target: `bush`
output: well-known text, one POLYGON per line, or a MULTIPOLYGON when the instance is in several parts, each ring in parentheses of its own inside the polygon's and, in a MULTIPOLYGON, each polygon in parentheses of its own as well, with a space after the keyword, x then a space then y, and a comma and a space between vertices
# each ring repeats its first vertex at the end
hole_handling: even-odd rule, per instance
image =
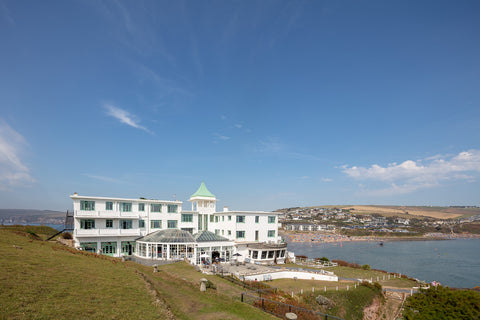
POLYGON ((73 239, 72 234, 68 232, 65 232, 61 234, 61 238, 68 240, 69 240, 73 239))
POLYGON ((406 320, 415 319, 480 319, 480 293, 472 290, 453 290, 446 287, 439 286, 433 287, 427 290, 422 290, 407 299, 403 315, 406 320))
POLYGON ((370 265, 366 264, 364 265, 362 265, 362 269, 366 270, 370 270, 371 269, 370 265))

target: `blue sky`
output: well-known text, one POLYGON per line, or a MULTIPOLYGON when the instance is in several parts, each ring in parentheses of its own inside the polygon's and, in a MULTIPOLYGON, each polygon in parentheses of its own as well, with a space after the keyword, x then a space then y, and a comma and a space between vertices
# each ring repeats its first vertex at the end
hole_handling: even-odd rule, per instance
POLYGON ((0 1, 0 208, 72 209, 70 194, 187 200, 203 180, 220 201, 217 205, 246 210, 271 210, 282 207, 339 204, 446 205, 480 205, 480 1, 93 1, 0 1))

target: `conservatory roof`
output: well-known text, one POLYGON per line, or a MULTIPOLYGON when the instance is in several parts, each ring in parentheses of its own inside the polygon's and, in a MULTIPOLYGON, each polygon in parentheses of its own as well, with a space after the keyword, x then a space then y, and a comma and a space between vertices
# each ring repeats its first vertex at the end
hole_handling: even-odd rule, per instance
POLYGON ((209 231, 205 230, 203 230, 193 235, 193 236, 197 243, 198 242, 206 242, 225 241, 230 241, 230 240, 226 238, 209 231))
POLYGON ((167 229, 163 230, 160 230, 149 234, 136 240, 136 241, 143 242, 166 243, 194 243, 196 242, 192 235, 187 231, 176 229, 167 229))

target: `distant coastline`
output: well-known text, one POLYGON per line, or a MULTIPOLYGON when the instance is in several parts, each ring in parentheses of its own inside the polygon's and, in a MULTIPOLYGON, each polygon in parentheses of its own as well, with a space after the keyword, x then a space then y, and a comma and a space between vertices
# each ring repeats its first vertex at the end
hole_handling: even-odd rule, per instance
POLYGON ((423 236, 403 236, 399 237, 391 236, 393 237, 383 236, 350 236, 324 232, 301 232, 301 233, 286 231, 282 235, 287 243, 313 243, 317 244, 322 243, 331 243, 354 242, 360 242, 371 241, 375 242, 386 241, 419 241, 442 240, 469 239, 480 239, 480 235, 476 234, 455 234, 433 233, 428 233, 423 236))

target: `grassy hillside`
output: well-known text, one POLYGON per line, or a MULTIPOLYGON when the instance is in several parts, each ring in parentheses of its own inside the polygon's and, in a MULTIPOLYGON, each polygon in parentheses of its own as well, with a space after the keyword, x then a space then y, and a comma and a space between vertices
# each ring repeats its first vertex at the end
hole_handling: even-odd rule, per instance
POLYGON ((72 319, 264 319, 274 318, 238 300, 242 289, 216 277, 206 277, 216 285, 216 290, 210 289, 205 293, 199 292, 199 279, 205 276, 197 272, 191 267, 184 263, 175 264, 159 268, 161 272, 153 273, 152 267, 146 267, 130 262, 123 263, 117 259, 75 250, 57 243, 41 241, 55 230, 45 227, 0 227, 0 283, 1 319, 72 319))

